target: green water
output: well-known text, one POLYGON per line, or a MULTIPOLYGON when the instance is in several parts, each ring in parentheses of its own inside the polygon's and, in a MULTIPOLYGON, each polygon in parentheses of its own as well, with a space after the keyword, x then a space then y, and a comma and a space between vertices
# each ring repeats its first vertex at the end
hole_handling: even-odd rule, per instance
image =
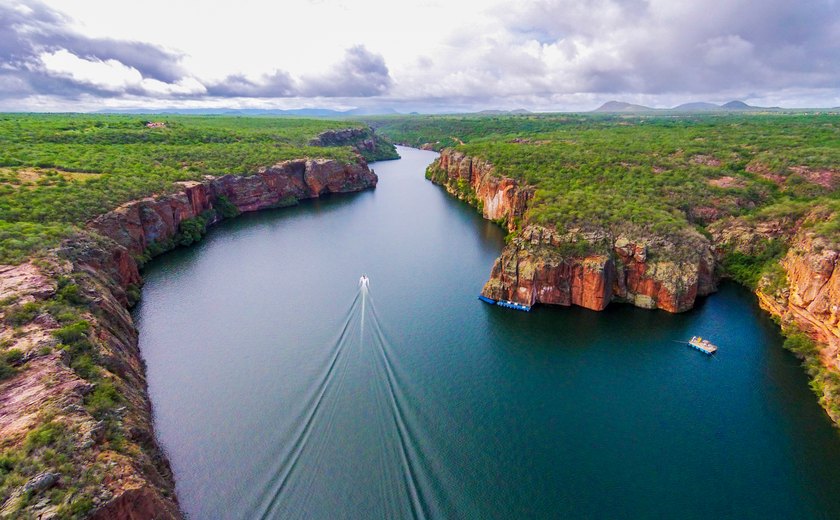
POLYGON ((759 310, 751 293, 731 283, 687 313, 675 315, 614 304, 601 314, 577 308, 539 308, 527 314, 486 305, 475 299, 504 240, 502 231, 422 177, 434 153, 401 148, 402 160, 374 164, 381 181, 375 191, 335 197, 235 219, 212 230, 200 245, 165 255, 146 268, 142 302, 135 312, 148 373, 158 437, 173 464, 180 503, 191 519, 274 518, 840 518, 840 438, 818 406, 796 359, 782 349, 777 327, 759 310), (677 342, 696 334, 715 339, 721 351, 712 358, 677 342), (371 279, 369 294, 360 293, 357 280, 365 272, 371 279))

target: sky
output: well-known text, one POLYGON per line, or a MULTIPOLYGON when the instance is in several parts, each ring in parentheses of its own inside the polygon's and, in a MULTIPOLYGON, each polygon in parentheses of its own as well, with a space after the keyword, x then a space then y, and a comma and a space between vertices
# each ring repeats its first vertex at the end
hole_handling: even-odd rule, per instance
POLYGON ((87 111, 135 108, 391 108, 401 112, 450 112, 524 108, 533 111, 588 111, 612 99, 666 108, 690 101, 726 102, 736 98, 758 106, 811 107, 840 107, 840 0, 446 0, 295 0, 216 2, 189 0, 54 0, 32 1, 0 0, 0 111, 87 111))

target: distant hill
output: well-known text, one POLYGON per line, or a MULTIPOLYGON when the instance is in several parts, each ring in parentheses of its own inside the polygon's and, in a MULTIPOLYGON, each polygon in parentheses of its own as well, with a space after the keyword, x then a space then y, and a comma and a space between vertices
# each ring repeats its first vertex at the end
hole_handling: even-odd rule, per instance
POLYGON ((650 107, 617 101, 608 101, 593 111, 596 112, 647 112, 657 110, 650 107))
POLYGON ((746 110, 753 109, 759 107, 753 107, 741 101, 737 100, 733 100, 720 107, 728 110, 746 110))
POLYGON ((722 106, 711 103, 703 102, 692 102, 679 105, 671 109, 675 111, 709 111, 720 110, 722 106))
POLYGON ((604 104, 592 112, 620 113, 661 112, 673 111, 676 112, 710 112, 764 110, 779 110, 781 107, 761 107, 749 105, 739 100, 734 100, 722 105, 705 102, 691 102, 682 104, 672 108, 660 109, 617 101, 610 101, 604 104))
POLYGON ((533 112, 522 108, 519 109, 509 110, 495 110, 493 109, 480 111, 476 114, 487 115, 508 115, 525 114, 529 114, 533 112))

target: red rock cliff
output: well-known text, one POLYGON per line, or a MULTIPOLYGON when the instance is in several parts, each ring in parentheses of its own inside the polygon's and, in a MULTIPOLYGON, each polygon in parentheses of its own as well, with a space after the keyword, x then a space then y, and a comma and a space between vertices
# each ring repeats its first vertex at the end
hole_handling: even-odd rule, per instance
POLYGON ((271 167, 261 169, 256 175, 246 176, 228 175, 199 182, 195 181, 182 183, 180 191, 166 196, 145 198, 125 204, 115 210, 95 218, 89 226, 100 234, 112 239, 132 254, 140 254, 152 244, 170 239, 178 233, 180 221, 196 217, 209 210, 214 209, 214 202, 223 195, 242 213, 286 205, 291 201, 318 197, 325 194, 357 191, 375 186, 378 179, 361 158, 358 163, 344 164, 336 161, 319 159, 307 159, 281 162, 271 167))
POLYGON ((574 305, 601 311, 612 301, 625 302, 644 308, 680 312, 690 309, 698 297, 715 291, 714 258, 708 242, 701 235, 681 237, 677 245, 672 238, 660 237, 633 239, 604 232, 581 232, 577 230, 564 234, 539 226, 529 225, 507 245, 493 267, 482 293, 490 298, 510 300, 527 305, 537 304, 574 305), (582 251, 574 245, 585 239, 588 251, 582 251), (654 259, 648 257, 649 251, 657 251, 659 256, 654 259))
POLYGON ((451 149, 446 149, 441 152, 440 158, 429 168, 427 175, 432 181, 442 185, 452 194, 471 203, 479 208, 486 219, 498 221, 504 221, 510 230, 514 230, 516 221, 524 216, 528 203, 533 196, 534 190, 528 186, 522 186, 514 179, 498 175, 492 164, 479 158, 473 158, 451 149))
MULTIPOLYGON (((264 169, 251 176, 227 176, 180 184, 174 193, 130 202, 89 222, 90 232, 65 241, 62 247, 36 262, 13 266, 0 266, 0 298, 24 303, 49 300, 57 294, 60 278, 76 280, 88 303, 82 317, 90 323, 89 337, 103 371, 101 380, 111 382, 123 397, 122 405, 107 422, 108 434, 124 439, 124 446, 115 444, 86 406, 85 398, 95 387, 70 366, 67 353, 59 349, 53 333, 61 325, 47 313, 17 330, 2 329, 0 339, 23 353, 18 374, 0 383, 0 450, 23 446, 29 433, 49 417, 74 444, 73 465, 103 476, 102 482, 89 489, 83 486, 76 491, 75 499, 83 493, 91 508, 88 514, 93 518, 124 519, 169 519, 182 518, 174 492, 174 481, 170 467, 155 438, 143 362, 139 351, 137 331, 127 308, 129 287, 142 283, 136 258, 154 244, 160 248, 173 247, 182 221, 204 215, 214 222, 220 217, 213 211, 223 196, 241 212, 255 211, 329 193, 357 191, 376 186, 377 178, 361 157, 357 163, 349 164, 317 159, 286 161, 264 169)), ((71 504, 52 504, 44 500, 25 501, 23 490, 0 505, 0 515, 51 516, 71 504)), ((72 475, 55 473, 44 478, 36 477, 26 485, 75 486, 72 475)))
POLYGON ((610 301, 621 301, 645 308, 657 308, 672 312, 681 312, 692 307, 697 297, 715 291, 714 258, 709 240, 695 232, 687 231, 680 236, 666 237, 653 236, 630 229, 617 232, 609 230, 571 230, 567 233, 527 223, 526 212, 534 192, 533 187, 520 185, 516 180, 497 175, 491 163, 445 148, 438 160, 430 166, 427 175, 432 181, 445 186, 449 192, 477 206, 486 218, 503 222, 511 232, 522 226, 521 233, 507 245, 492 269, 490 278, 482 292, 485 296, 531 305, 538 303, 561 305, 576 305, 595 310, 603 310, 610 301))

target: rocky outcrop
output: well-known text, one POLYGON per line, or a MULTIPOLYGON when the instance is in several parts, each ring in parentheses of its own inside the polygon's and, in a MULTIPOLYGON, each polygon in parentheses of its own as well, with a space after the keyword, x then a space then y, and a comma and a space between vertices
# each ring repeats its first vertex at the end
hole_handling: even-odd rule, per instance
POLYGON ((708 228, 715 242, 717 255, 721 257, 730 251, 752 256, 759 255, 770 241, 781 241, 787 245, 787 251, 781 259, 777 269, 766 270, 755 289, 761 306, 784 323, 795 325, 797 329, 805 331, 815 340, 826 347, 823 358, 832 359, 831 364, 840 369, 836 357, 840 351, 840 264, 840 250, 837 245, 813 232, 811 224, 823 221, 830 217, 818 208, 804 217, 750 221, 735 218, 717 222, 708 228))
POLYGON ((526 212, 534 193, 533 187, 521 185, 517 180, 497 174, 493 165, 483 159, 471 157, 447 148, 427 170, 427 177, 446 188, 450 193, 476 206, 485 218, 502 223, 511 231, 521 231, 505 248, 493 267, 490 278, 482 292, 485 296, 530 305, 538 303, 560 305, 576 305, 595 310, 602 310, 612 301, 626 302, 644 308, 657 308, 672 312, 682 312, 692 307, 696 297, 712 293, 716 287, 714 255, 709 240, 698 233, 688 230, 677 236, 653 236, 636 229, 612 230, 568 230, 564 232, 527 223, 526 212))
POLYGON ((350 128, 325 131, 309 141, 309 146, 351 146, 369 161, 395 159, 400 158, 393 145, 382 139, 372 128, 366 127, 364 128, 350 128))
POLYGON ((678 244, 666 237, 631 238, 621 235, 616 236, 605 231, 589 232, 574 230, 564 234, 544 227, 529 225, 507 245, 492 268, 491 275, 482 292, 486 297, 513 301, 530 306, 539 303, 569 306, 575 305, 594 310, 603 310, 611 301, 624 302, 643 308, 680 312, 691 309, 697 297, 709 294, 715 290, 714 259, 708 240, 698 234, 681 236, 678 244), (655 258, 649 257, 649 250, 658 252, 655 258))
POLYGON ((787 253, 781 262, 787 282, 783 287, 771 286, 766 280, 760 284, 757 291, 761 304, 765 309, 787 321, 795 322, 800 328, 808 332, 816 340, 825 345, 824 357, 832 364, 834 368, 840 370, 840 294, 840 251, 824 240, 805 231, 800 231, 795 237, 787 253))
POLYGON ((122 519, 147 518, 180 518, 171 470, 155 439, 144 366, 138 347, 138 335, 127 306, 141 281, 137 258, 177 246, 184 224, 199 217, 204 225, 212 224, 231 211, 246 212, 281 206, 330 193, 358 191, 376 186, 377 178, 360 157, 357 163, 345 164, 330 160, 311 159, 281 162, 250 176, 226 176, 179 184, 173 193, 129 202, 90 221, 88 231, 64 242, 60 248, 35 261, 16 266, 0 266, 0 299, 14 304, 3 306, 1 318, 8 323, 13 311, 31 307, 47 311, 12 329, 6 326, 0 334, 5 348, 18 352, 20 366, 16 374, 0 382, 0 450, 32 450, 32 431, 48 427, 58 432, 47 440, 68 449, 72 469, 87 474, 83 483, 80 475, 52 475, 48 483, 74 490, 61 505, 24 497, 40 492, 20 489, 0 505, 0 517, 55 515, 60 509, 86 511, 94 518, 122 519), (84 303, 76 306, 75 324, 85 324, 74 339, 49 312, 67 305, 68 298, 84 303), (89 400, 99 387, 113 387, 119 396, 113 407, 101 409, 102 398, 89 400), (83 358, 96 359, 96 368, 92 369, 83 358), (69 296, 66 287, 70 279, 75 290, 69 296), (96 379, 86 376, 90 369, 97 372, 96 379))

